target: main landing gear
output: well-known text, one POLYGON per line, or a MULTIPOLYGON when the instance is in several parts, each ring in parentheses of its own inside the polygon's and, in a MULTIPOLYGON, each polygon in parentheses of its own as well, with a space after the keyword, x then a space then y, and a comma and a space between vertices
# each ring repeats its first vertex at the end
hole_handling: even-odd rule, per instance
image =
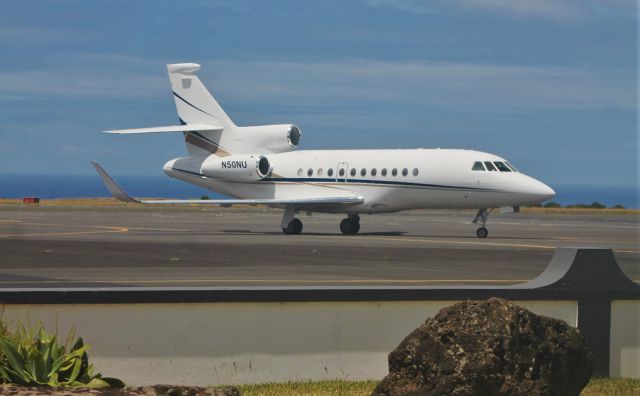
POLYGON ((282 228, 283 232, 288 235, 297 235, 302 233, 303 227, 302 221, 294 217, 287 225, 287 226, 282 228))
POLYGON ((343 234, 349 235, 353 235, 358 233, 360 229, 360 225, 359 223, 360 217, 356 214, 352 214, 346 218, 341 221, 340 225, 340 229, 343 234))
POLYGON ((287 206, 284 213, 281 223, 282 232, 288 235, 297 235, 302 233, 303 227, 301 220, 295 218, 295 208, 292 206, 287 206))
MULTIPOLYGON (((281 227, 284 234, 289 235, 300 235, 303 229, 303 224, 301 220, 295 217, 295 207, 286 207, 281 223, 281 227)), ((343 234, 349 235, 353 235, 358 233, 360 229, 360 217, 356 214, 349 214, 347 218, 343 219, 340 224, 340 229, 343 234)))
POLYGON ((478 238, 486 238, 488 235, 488 231, 486 227, 486 223, 488 219, 489 214, 491 213, 492 209, 480 208, 473 222, 475 224, 481 224, 481 226, 476 230, 476 234, 478 238))

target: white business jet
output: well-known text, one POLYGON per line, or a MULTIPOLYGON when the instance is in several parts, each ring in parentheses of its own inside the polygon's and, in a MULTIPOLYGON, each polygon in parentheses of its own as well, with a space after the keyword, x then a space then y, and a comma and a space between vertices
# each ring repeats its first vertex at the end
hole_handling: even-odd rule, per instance
POLYGON ((235 204, 264 205, 285 208, 281 226, 285 234, 301 234, 304 225, 295 215, 300 212, 344 213, 347 217, 340 222, 340 231, 345 234, 357 234, 360 228, 360 214, 386 213, 412 209, 461 208, 479 209, 473 223, 481 224, 476 233, 478 237, 485 238, 488 234, 486 223, 492 208, 506 208, 510 211, 518 211, 519 206, 536 203, 552 198, 556 193, 545 184, 520 172, 506 160, 495 155, 479 151, 454 149, 332 150, 295 150, 301 139, 300 128, 290 124, 240 127, 235 125, 195 74, 200 68, 199 64, 186 63, 167 65, 171 86, 181 125, 138 129, 105 131, 116 134, 183 133, 189 156, 169 160, 163 168, 168 176, 235 198, 219 200, 140 200, 130 197, 95 161, 93 164, 112 195, 119 200, 147 204, 201 204, 231 206, 235 204))

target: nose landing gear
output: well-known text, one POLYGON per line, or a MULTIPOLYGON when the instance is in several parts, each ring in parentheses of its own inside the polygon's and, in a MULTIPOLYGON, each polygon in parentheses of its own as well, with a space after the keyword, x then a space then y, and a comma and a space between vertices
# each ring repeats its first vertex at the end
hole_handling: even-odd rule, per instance
POLYGON ((358 233, 360 229, 360 225, 359 223, 360 217, 356 214, 350 215, 346 218, 341 221, 340 225, 340 229, 343 234, 348 235, 353 235, 358 233))
POLYGON ((472 223, 477 224, 483 224, 476 230, 476 234, 478 238, 486 238, 488 235, 488 231, 486 227, 486 223, 488 219, 490 212, 491 214, 492 209, 482 208, 478 210, 478 212, 475 218, 472 223))
POLYGON ((478 238, 485 238, 488 236, 488 232, 487 228, 483 227, 481 227, 476 230, 476 234, 478 238))

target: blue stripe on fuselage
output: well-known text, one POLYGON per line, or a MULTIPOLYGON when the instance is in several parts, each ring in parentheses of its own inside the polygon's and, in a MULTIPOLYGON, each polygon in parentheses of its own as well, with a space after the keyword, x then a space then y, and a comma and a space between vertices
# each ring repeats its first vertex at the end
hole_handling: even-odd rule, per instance
MULTIPOLYGON (((418 187, 432 189, 439 189, 463 191, 499 192, 502 192, 499 190, 467 187, 442 185, 405 182, 382 180, 352 179, 348 179, 346 182, 338 181, 334 178, 266 178, 252 182, 244 182, 247 183, 274 182, 272 183, 283 182, 308 183, 335 183, 341 185, 348 185, 351 183, 381 185, 395 186, 418 187)), ((210 177, 203 174, 175 168, 171 169, 197 176, 209 178, 224 182, 225 180, 210 177)))

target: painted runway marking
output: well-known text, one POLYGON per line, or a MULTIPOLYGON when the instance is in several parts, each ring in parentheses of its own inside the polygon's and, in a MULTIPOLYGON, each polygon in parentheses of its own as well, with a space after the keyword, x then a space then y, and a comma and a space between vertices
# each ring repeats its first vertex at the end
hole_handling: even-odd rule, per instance
MULTIPOLYGON (((555 250, 559 246, 549 245, 523 244, 517 243, 486 242, 462 241, 424 239, 412 237, 400 238, 381 237, 375 236, 371 237, 363 236, 349 236, 349 238, 360 239, 385 240, 393 241, 414 242, 418 242, 454 244, 461 244, 479 246, 492 246, 513 247, 532 248, 536 249, 555 250)), ((618 250, 614 249, 613 252, 640 254, 640 251, 626 250, 618 250)), ((345 238, 338 236, 314 236, 312 237, 329 238, 345 238)))
MULTIPOLYGON (((483 247, 501 247, 522 248, 552 250, 556 249, 557 245, 549 245, 526 243, 492 242, 482 241, 466 241, 431 239, 427 237, 415 237, 410 236, 402 237, 395 237, 356 235, 347 237, 353 239, 375 241, 388 241, 410 243, 446 244, 453 245, 469 245, 483 247)), ((23 237, 50 236, 64 236, 90 234, 111 233, 124 233, 131 230, 148 231, 189 232, 202 232, 202 230, 197 230, 164 228, 129 227, 117 226, 76 226, 84 228, 99 228, 102 230, 90 231, 71 231, 67 232, 12 234, 0 234, 0 238, 23 237)), ((0 220, 0 223, 11 224, 37 225, 41 226, 62 227, 69 227, 69 224, 43 223, 26 223, 21 220, 0 220)), ((347 240, 343 235, 301 235, 305 238, 318 238, 347 240)), ((612 249, 617 253, 640 254, 640 251, 625 249, 612 249)), ((534 225, 557 226, 561 224, 537 224, 515 223, 503 223, 511 225, 534 225)), ((212 235, 230 236, 238 234, 236 233, 232 234, 223 232, 211 231, 207 231, 212 235)), ((577 240, 583 241, 579 238, 566 237, 556 238, 557 239, 571 241, 577 240)), ((431 221, 438 221, 451 223, 456 221, 438 220, 428 220, 431 221)), ((591 243, 606 243, 606 241, 594 240, 591 243)), ((224 214, 228 215, 241 216, 245 214, 224 214)), ((582 225, 570 225, 572 226, 585 227, 582 225)), ((254 235, 256 234, 246 233, 244 235, 254 235)))
POLYGON ((67 280, 43 280, 21 281, 0 281, 0 284, 44 284, 67 283, 115 283, 138 284, 164 284, 187 283, 273 283, 288 284, 292 283, 315 284, 324 284, 328 283, 343 284, 405 284, 409 283, 413 284, 444 283, 458 283, 462 284, 469 283, 495 284, 506 283, 523 283, 529 280, 496 280, 488 279, 474 280, 458 279, 460 280, 446 279, 424 280, 415 279, 377 280, 356 279, 350 280, 322 280, 300 279, 176 279, 142 280, 111 280, 107 278, 99 280, 83 280, 79 279, 67 280))
POLYGON ((188 232, 193 230, 184 229, 180 229, 162 228, 152 228, 132 227, 126 227, 130 230, 135 230, 154 231, 162 231, 181 232, 188 232))
MULTIPOLYGON (((538 223, 534 221, 530 222, 518 222, 496 221, 489 221, 488 224, 515 226, 530 226, 553 227, 575 227, 584 228, 588 227, 609 228, 632 229, 640 229, 640 226, 628 225, 610 225, 594 223, 576 224, 560 222, 556 223, 538 223)), ((438 222, 460 224, 470 224, 472 222, 436 219, 421 220, 426 223, 431 222, 438 222)), ((415 220, 409 219, 406 221, 422 221, 420 220, 415 220)))
MULTIPOLYGON (((57 236, 80 235, 89 234, 112 233, 117 233, 128 232, 130 229, 122 227, 98 226, 79 226, 77 227, 92 228, 98 228, 102 230, 86 231, 60 232, 44 233, 32 233, 10 234, 6 234, 0 235, 0 238, 30 237, 39 236, 57 236)), ((62 226, 61 224, 56 226, 62 226)), ((53 225, 51 224, 45 224, 48 225, 53 225)))
MULTIPOLYGON (((340 235, 314 235, 304 234, 298 237, 310 239, 314 238, 325 239, 339 239, 343 241, 350 239, 377 241, 388 241, 412 243, 451 244, 457 244, 489 247, 493 246, 502 247, 527 248, 550 250, 558 249, 558 245, 547 245, 520 243, 494 242, 464 241, 427 239, 429 237, 410 237, 412 236, 394 238, 392 237, 379 236, 353 235, 348 236, 340 235)), ((192 232, 207 232, 208 235, 225 236, 235 236, 239 235, 260 237, 262 234, 249 232, 232 232, 234 233, 216 231, 212 230, 208 231, 204 230, 192 230, 192 232)), ((623 250, 613 249, 614 252, 621 253, 625 253, 640 254, 640 251, 628 250, 623 250)), ((579 238, 564 237, 555 239, 567 241, 583 241, 579 238)), ((597 243, 603 241, 594 241, 597 243)))
MULTIPOLYGON (((215 283, 260 284, 314 284, 318 285, 335 284, 373 285, 378 284, 384 284, 388 285, 399 284, 412 284, 428 286, 434 284, 449 284, 456 285, 479 284, 494 285, 507 284, 521 284, 530 281, 522 279, 505 280, 489 279, 440 279, 426 280, 422 279, 370 280, 359 279, 347 280, 325 280, 291 279, 284 280, 278 279, 181 279, 176 280, 172 279, 146 280, 112 280, 108 279, 94 280, 83 280, 79 279, 69 280, 64 279, 62 280, 43 280, 21 281, 0 281, 0 284, 6 285, 19 284, 65 284, 82 283, 93 284, 98 283, 102 284, 106 283, 121 284, 155 284, 206 283, 217 284, 215 283)), ((640 279, 636 279, 632 282, 640 283, 640 279)))

